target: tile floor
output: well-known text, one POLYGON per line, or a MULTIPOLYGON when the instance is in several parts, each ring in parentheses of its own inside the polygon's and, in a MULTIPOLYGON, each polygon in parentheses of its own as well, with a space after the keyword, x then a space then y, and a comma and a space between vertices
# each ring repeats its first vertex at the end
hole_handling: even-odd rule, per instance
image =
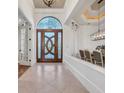
POLYGON ((60 63, 56 64, 58 63, 48 63, 44 64, 39 63, 35 64, 32 68, 31 66, 19 79, 19 83, 18 81, 19 84, 18 86, 19 88, 19 92, 17 93, 89 93, 81 84, 75 77, 68 69, 64 64, 60 63))

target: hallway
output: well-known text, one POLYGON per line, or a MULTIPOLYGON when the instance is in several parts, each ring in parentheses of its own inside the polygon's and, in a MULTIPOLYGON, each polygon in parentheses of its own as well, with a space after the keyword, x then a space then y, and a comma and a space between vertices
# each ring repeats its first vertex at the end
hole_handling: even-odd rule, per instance
POLYGON ((45 64, 45 63, 40 64, 42 63, 38 63, 34 65, 27 70, 19 79, 19 93, 89 93, 75 77, 68 69, 64 64, 60 63, 49 63, 45 64))

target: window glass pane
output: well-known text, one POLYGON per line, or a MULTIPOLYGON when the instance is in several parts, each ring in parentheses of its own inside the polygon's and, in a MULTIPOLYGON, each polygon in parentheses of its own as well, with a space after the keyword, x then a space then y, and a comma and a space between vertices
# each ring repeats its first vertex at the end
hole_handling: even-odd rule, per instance
POLYGON ((61 32, 59 32, 58 35, 58 58, 61 59, 61 47, 62 49, 61 44, 61 32))
POLYGON ((45 59, 54 59, 54 54, 53 56, 50 52, 49 54, 45 55, 45 59))
POLYGON ((51 39, 53 43, 54 46, 55 42, 55 38, 54 37, 52 38, 51 39))
POLYGON ((55 49, 55 47, 53 47, 51 51, 54 55, 55 49))
POLYGON ((48 53, 48 51, 46 47, 45 48, 45 53, 48 53))
POLYGON ((53 32, 45 32, 45 36, 50 37, 54 36, 56 34, 53 32))
POLYGON ((53 17, 46 17, 44 18, 38 23, 37 28, 46 29, 62 29, 61 23, 55 18, 53 17))
POLYGON ((38 59, 41 59, 41 32, 38 32, 38 59))

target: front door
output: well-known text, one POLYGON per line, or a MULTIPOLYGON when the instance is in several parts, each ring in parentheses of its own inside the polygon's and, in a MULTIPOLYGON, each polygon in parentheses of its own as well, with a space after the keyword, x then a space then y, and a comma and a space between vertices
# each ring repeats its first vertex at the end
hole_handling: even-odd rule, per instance
POLYGON ((47 29, 49 30, 43 29, 45 30, 38 29, 37 32, 37 62, 62 62, 62 30, 53 30, 53 29, 51 30, 47 29))

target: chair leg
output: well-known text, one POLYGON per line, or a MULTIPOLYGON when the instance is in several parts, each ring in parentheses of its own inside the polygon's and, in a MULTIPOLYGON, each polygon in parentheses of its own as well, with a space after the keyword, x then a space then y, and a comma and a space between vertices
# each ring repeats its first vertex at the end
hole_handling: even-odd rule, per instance
POLYGON ((94 63, 96 66, 96 61, 94 59, 94 63))
POLYGON ((92 64, 93 64, 93 60, 91 59, 90 59, 92 64))
POLYGON ((104 67, 103 61, 102 63, 102 67, 104 67))

